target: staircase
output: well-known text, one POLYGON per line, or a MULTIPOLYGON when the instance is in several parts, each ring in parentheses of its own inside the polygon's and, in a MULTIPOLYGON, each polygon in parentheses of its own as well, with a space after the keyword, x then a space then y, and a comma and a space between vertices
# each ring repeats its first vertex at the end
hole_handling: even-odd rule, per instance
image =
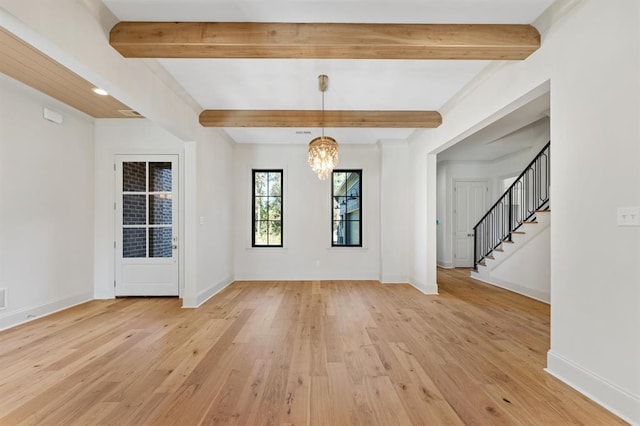
POLYGON ((474 265, 472 277, 484 280, 499 285, 499 283, 491 282, 487 277, 488 271, 492 271, 507 258, 512 257, 518 246, 522 246, 534 236, 549 228, 550 224, 549 210, 550 202, 549 190, 550 186, 550 143, 549 141, 514 182, 478 222, 474 228, 474 265))
POLYGON ((471 272, 471 277, 490 284, 516 292, 547 303, 550 303, 550 255, 549 251, 550 241, 550 209, 536 212, 535 219, 523 223, 516 232, 512 233, 512 240, 504 242, 483 259, 476 269, 471 272))

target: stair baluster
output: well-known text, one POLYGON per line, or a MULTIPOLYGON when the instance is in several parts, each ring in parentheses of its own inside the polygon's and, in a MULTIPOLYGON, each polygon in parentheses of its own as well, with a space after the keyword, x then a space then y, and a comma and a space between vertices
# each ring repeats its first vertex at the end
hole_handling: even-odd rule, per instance
POLYGON ((549 194, 550 182, 550 140, 545 146, 505 192, 478 222, 474 227, 474 269, 476 270, 489 255, 506 241, 512 241, 512 234, 526 221, 534 220, 536 211, 548 208, 550 200, 549 194))

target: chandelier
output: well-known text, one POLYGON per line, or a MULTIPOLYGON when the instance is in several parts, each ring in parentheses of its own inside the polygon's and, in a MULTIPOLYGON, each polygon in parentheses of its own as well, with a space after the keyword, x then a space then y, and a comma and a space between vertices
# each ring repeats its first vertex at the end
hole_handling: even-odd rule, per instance
POLYGON ((324 75, 319 75, 319 88, 322 93, 322 116, 321 120, 322 130, 322 135, 313 139, 309 144, 308 151, 308 162, 312 169, 317 175, 320 180, 326 180, 332 171, 338 165, 338 145, 335 139, 324 135, 324 93, 327 89, 328 85, 328 76, 324 75))

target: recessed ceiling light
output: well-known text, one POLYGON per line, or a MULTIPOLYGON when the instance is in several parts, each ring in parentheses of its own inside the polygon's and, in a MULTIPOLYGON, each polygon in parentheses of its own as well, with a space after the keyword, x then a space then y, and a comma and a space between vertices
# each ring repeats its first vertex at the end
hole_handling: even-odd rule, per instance
POLYGON ((108 94, 108 92, 106 90, 96 87, 92 89, 94 93, 95 93, 102 96, 107 96, 108 94))

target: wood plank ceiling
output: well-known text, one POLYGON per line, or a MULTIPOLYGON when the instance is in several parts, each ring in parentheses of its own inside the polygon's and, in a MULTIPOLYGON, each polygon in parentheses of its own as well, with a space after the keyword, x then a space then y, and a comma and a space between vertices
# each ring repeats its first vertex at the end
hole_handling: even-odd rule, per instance
POLYGON ((94 85, 14 35, 0 27, 0 72, 9 76, 95 118, 136 118, 141 116, 123 103, 111 96, 100 96, 93 92, 94 85))
MULTIPOLYGON (((454 59, 477 60, 523 60, 540 47, 540 34, 532 25, 428 24, 345 24, 218 22, 119 22, 110 31, 110 45, 127 58, 290 58, 337 59, 390 59, 435 60, 454 59)), ((202 126, 219 127, 382 127, 430 128, 440 126, 442 119, 438 111, 326 111, 323 120, 321 110, 205 110, 199 115, 202 126)))

